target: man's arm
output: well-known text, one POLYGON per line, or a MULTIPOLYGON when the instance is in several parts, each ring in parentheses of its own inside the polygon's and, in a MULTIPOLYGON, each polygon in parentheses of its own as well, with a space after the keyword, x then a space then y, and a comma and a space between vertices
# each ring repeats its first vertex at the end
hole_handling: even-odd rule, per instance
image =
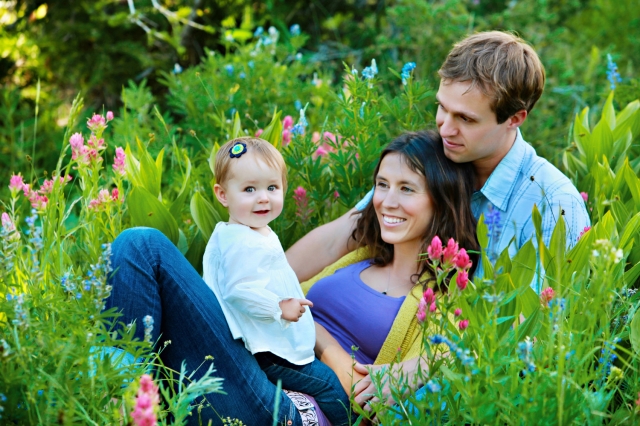
POLYGON ((352 209, 339 218, 314 229, 293 245, 286 253, 287 260, 296 274, 301 283, 320 273, 326 266, 330 265, 356 248, 351 235, 359 217, 356 209, 352 209))

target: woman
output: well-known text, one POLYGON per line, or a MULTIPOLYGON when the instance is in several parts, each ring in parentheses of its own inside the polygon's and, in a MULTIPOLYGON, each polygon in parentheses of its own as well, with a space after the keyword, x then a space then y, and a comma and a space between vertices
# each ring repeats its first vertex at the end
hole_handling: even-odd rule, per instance
MULTIPOLYGON (((308 295, 314 303, 314 317, 318 321, 316 355, 335 371, 346 389, 350 389, 352 362, 349 349, 353 343, 360 348, 355 354, 359 362, 384 364, 391 361, 399 346, 404 348, 402 355, 408 371, 415 365, 419 335, 412 325, 417 302, 409 292, 420 293, 430 277, 426 264, 417 260, 434 234, 443 239, 454 238, 465 248, 475 249, 474 222, 469 205, 474 173, 469 165, 455 165, 444 156, 441 139, 434 131, 401 135, 383 152, 374 176, 376 188, 373 199, 364 210, 352 237, 358 247, 366 247, 333 265, 324 274, 353 263, 314 285, 308 295), (369 296, 369 301, 363 304, 360 298, 369 296), (376 332, 370 333, 374 319, 376 332), (355 263, 365 257, 370 260, 355 263)), ((271 424, 274 404, 279 400, 278 423, 300 425, 302 421, 292 402, 270 382, 240 340, 233 340, 218 302, 203 280, 175 247, 160 232, 149 229, 134 229, 123 232, 113 244, 115 274, 111 281, 113 289, 106 308, 116 307, 122 311, 124 324, 136 320, 139 325, 145 315, 154 317, 153 342, 162 334, 162 341, 172 341, 162 352, 163 363, 178 371, 184 360, 189 371, 201 364, 207 355, 213 355, 217 375, 225 379, 223 385, 226 395, 213 394, 206 397, 216 411, 202 410, 204 424, 210 419, 220 424, 220 416, 238 418, 246 424, 271 424)), ((369 379, 365 379, 356 390, 358 402, 363 403, 371 392, 369 379)), ((143 332, 140 326, 135 335, 142 339, 143 332)), ((363 378, 367 372, 359 368, 363 378)))

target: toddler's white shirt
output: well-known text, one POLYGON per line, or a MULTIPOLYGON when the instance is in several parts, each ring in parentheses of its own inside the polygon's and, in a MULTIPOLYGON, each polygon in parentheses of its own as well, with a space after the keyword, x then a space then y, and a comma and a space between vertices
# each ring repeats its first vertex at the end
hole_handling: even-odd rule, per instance
POLYGON ((203 277, 208 286, 213 290, 220 304, 234 339, 242 338, 246 348, 253 354, 259 352, 270 352, 298 366, 309 363, 314 360, 315 327, 310 310, 308 308, 298 322, 290 322, 281 318, 282 313, 278 302, 291 298, 304 298, 298 279, 288 263, 277 235, 272 230, 267 237, 244 225, 219 222, 216 227, 207 245, 203 260, 203 277))

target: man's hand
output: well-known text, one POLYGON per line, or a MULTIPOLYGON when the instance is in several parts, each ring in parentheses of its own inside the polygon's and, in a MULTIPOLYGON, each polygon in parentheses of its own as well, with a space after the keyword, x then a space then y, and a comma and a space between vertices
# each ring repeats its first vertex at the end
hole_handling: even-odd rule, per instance
POLYGON ((313 307, 313 303, 306 299, 301 299, 291 298, 279 302, 280 310, 281 308, 282 313, 281 317, 286 320, 293 322, 297 322, 306 310, 305 306, 313 307))

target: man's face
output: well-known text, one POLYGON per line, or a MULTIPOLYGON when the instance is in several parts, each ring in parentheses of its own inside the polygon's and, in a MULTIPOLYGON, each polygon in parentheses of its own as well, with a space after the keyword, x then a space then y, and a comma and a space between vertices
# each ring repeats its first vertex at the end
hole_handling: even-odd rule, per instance
POLYGON ((438 107, 436 118, 436 124, 443 139, 445 156, 457 163, 472 162, 476 168, 488 168, 492 170, 508 152, 514 142, 516 129, 511 118, 501 124, 497 123, 496 115, 491 109, 490 104, 491 100, 477 88, 468 91, 471 82, 441 81, 437 95, 438 107))

